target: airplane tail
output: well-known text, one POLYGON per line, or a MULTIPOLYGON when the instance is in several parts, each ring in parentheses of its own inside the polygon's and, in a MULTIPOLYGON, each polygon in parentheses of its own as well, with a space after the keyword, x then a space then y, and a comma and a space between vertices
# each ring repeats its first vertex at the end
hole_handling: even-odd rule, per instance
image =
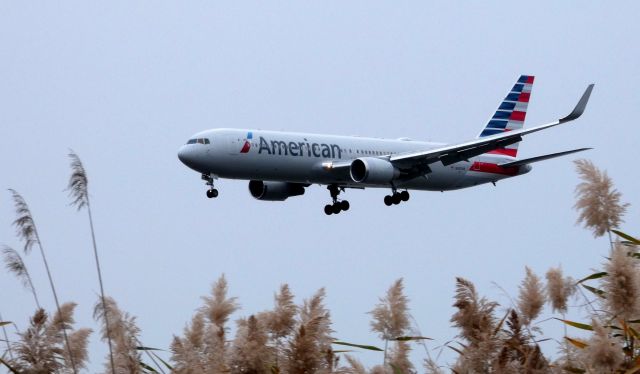
MULTIPOLYGON (((513 87, 507 95, 482 131, 477 137, 478 138, 494 135, 499 133, 523 128, 524 122, 534 80, 534 76, 526 75, 521 75, 513 87)), ((493 150, 487 153, 494 154, 501 154, 516 158, 519 142, 506 146, 505 148, 493 150)))

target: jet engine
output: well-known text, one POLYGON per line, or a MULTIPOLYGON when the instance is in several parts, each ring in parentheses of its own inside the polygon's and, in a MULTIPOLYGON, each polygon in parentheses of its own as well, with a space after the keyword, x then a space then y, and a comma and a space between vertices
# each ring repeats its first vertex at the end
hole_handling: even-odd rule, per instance
POLYGON ((397 178, 400 174, 399 170, 390 162, 386 160, 372 157, 357 158, 350 164, 350 175, 352 180, 357 183, 376 184, 382 184, 391 182, 395 178, 397 178))
POLYGON ((265 201, 284 201, 289 197, 303 195, 305 191, 305 187, 303 184, 283 182, 267 181, 251 180, 249 183, 249 191, 254 198, 265 201))

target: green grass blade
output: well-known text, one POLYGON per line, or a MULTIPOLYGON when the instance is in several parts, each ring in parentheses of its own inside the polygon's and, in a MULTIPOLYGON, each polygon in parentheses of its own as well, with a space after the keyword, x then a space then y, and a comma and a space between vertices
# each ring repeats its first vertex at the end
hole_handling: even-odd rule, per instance
POLYGON ((586 285, 582 284, 582 288, 583 287, 597 296, 601 298, 607 299, 606 298, 606 294, 603 290, 597 289, 593 287, 586 285))
POLYGON ((144 369, 148 371, 146 372, 158 373, 154 368, 141 361, 140 360, 139 365, 144 369))
POLYGON ((587 347, 588 345, 588 344, 579 340, 564 336, 566 337, 563 338, 576 347, 580 349, 583 349, 587 347))
POLYGON ((393 341, 403 341, 422 340, 433 340, 432 338, 421 336, 403 336, 392 339, 390 340, 393 341))
POLYGON ((142 346, 138 346, 137 345, 136 350, 143 351, 163 351, 162 349, 147 347, 142 346))
POLYGON ((384 350, 374 346, 368 345, 363 345, 345 342, 339 341, 333 341, 332 344, 342 345, 347 346, 359 348, 368 350, 377 351, 383 352, 384 350))
POLYGON ((637 245, 640 245, 640 240, 622 232, 618 230, 611 230, 612 232, 621 237, 637 245))
POLYGON ((579 284, 589 280, 598 279, 608 275, 608 273, 606 272, 599 272, 590 275, 578 281, 577 284, 579 284))
POLYGON ((172 366, 165 361, 154 352, 151 352, 162 364, 170 370, 172 371, 174 370, 172 366))
POLYGON ((592 331, 593 331, 593 327, 590 325, 582 323, 575 322, 573 321, 565 320, 558 318, 554 318, 570 326, 585 330, 592 331))

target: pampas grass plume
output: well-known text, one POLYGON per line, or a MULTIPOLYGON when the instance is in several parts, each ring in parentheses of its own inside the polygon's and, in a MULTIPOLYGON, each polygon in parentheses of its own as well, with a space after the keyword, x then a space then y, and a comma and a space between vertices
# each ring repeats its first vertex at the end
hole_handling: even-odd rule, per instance
POLYGON ((606 171, 601 171, 589 160, 582 159, 574 161, 576 168, 582 182, 578 184, 575 191, 577 199, 574 208, 580 213, 576 223, 583 223, 586 228, 590 229, 593 233, 594 237, 598 237, 610 232, 611 229, 616 228, 623 222, 622 218, 629 204, 625 203, 621 203, 621 193, 614 188, 611 178, 607 175, 606 171))
POLYGON ((520 290, 518 300, 518 307, 524 324, 527 325, 531 323, 541 312, 545 302, 544 289, 539 278, 529 267, 525 267, 526 273, 525 277, 520 286, 520 290))

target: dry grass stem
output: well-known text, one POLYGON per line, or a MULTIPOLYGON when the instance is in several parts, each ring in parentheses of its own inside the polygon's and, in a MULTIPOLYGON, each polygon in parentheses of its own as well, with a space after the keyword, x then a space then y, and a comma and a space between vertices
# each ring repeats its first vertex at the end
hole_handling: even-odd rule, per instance
MULTIPOLYGON (((69 157, 71 161, 70 165, 72 172, 69 180, 67 189, 72 200, 71 205, 75 205, 78 210, 86 206, 87 208, 93 247, 99 283, 101 299, 102 304, 106 304, 105 294, 101 268, 98 253, 96 241, 90 202, 89 203, 88 184, 88 180, 86 171, 78 155, 70 150, 69 157)), ((107 333, 107 339, 109 350, 109 357, 112 370, 112 374, 115 374, 115 364, 113 354, 113 344, 111 338, 111 334, 107 333)), ((104 317, 105 328, 109 331, 109 319, 104 317)))
MULTIPOLYGON (((13 223, 17 230, 17 234, 24 242, 24 250, 25 254, 29 254, 34 244, 37 244, 46 270, 56 306, 58 312, 60 312, 60 305, 55 286, 42 244, 40 240, 32 214, 24 198, 16 190, 8 189, 12 194, 17 217, 13 223)), ((71 364, 74 374, 78 372, 74 363, 68 336, 64 328, 62 331, 68 355, 71 360, 71 364)))

